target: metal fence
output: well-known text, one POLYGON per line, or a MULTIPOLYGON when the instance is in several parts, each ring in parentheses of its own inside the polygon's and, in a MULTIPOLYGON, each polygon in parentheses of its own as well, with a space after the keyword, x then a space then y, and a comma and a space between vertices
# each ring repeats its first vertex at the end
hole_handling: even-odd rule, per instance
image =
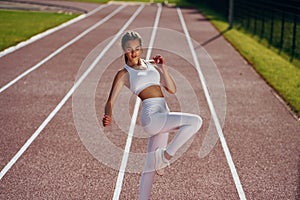
POLYGON ((296 59, 300 60, 300 0, 186 0, 192 3, 199 4, 203 4, 217 11, 225 17, 229 17, 229 24, 232 22, 235 27, 243 29, 252 34, 257 36, 262 40, 267 41, 268 45, 278 48, 278 54, 284 53, 289 56, 291 62, 296 58, 296 59), (228 8, 233 8, 232 10, 228 8), (231 6, 233 2, 233 6, 231 6))
POLYGON ((234 0, 234 8, 233 12, 234 26, 242 28, 251 33, 257 36, 261 39, 265 39, 269 45, 273 46, 279 49, 279 53, 285 53, 289 56, 291 61, 296 58, 300 59, 300 0, 291 0, 287 1, 277 0, 234 0))

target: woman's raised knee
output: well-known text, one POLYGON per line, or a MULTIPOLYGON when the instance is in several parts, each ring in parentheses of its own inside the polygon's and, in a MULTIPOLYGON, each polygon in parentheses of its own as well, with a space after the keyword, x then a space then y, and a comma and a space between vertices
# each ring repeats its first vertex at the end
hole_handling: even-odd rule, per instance
POLYGON ((195 132, 197 132, 201 127, 203 122, 202 118, 198 115, 194 115, 193 126, 195 128, 195 132))

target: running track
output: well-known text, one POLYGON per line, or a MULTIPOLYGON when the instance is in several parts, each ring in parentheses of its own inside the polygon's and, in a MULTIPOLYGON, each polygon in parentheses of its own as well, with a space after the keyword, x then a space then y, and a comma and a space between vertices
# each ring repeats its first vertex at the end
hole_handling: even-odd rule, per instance
MULTIPOLYGON (((126 30, 157 26, 158 30, 152 29, 144 34, 145 46, 155 45, 177 48, 185 56, 185 60, 174 54, 162 49, 144 49, 144 57, 158 53, 164 54, 168 64, 188 80, 196 96, 196 106, 190 101, 186 102, 178 97, 167 96, 171 110, 181 110, 185 103, 200 108, 199 113, 204 119, 203 127, 193 141, 191 145, 171 167, 163 177, 156 177, 152 191, 152 199, 295 199, 299 198, 299 185, 300 125, 272 90, 253 69, 224 39, 202 15, 192 9, 179 9, 154 5, 102 5, 49 1, 66 5, 78 6, 87 10, 87 16, 21 48, 0 57, 0 88, 4 87, 11 81, 19 78, 0 93, 1 110, 0 121, 1 125, 0 158, 1 177, 0 182, 0 199, 113 199, 137 199, 139 186, 139 174, 126 172, 126 167, 122 170, 117 170, 102 163, 87 150, 79 136, 72 111, 74 112, 72 97, 77 88, 74 88, 87 68, 82 69, 82 63, 99 44, 104 45, 99 49, 103 54, 99 62, 106 59, 114 45, 119 42, 118 34, 126 30), (194 68, 197 58, 197 46, 189 40, 175 41, 160 32, 160 28, 165 28, 190 37, 204 47, 213 60, 222 78, 226 93, 226 117, 223 125, 222 117, 218 116, 214 119, 209 101, 213 96, 207 97, 205 86, 199 78, 199 71, 194 68), (224 127, 217 132, 223 136, 205 158, 199 158, 198 153, 205 136, 212 120, 214 124, 224 127)), ((109 68, 99 69, 103 75, 94 93, 96 115, 100 120, 113 76, 123 63, 123 58, 116 58, 109 68)), ((109 128, 104 130, 104 134, 116 146, 123 150, 128 144, 127 132, 122 131, 116 122, 109 128)), ((147 139, 133 137, 130 146, 130 152, 145 152, 147 139)), ((135 99, 132 95, 129 99, 129 112, 134 116, 135 99)), ((121 118, 121 123, 130 124, 130 118, 121 118)), ((86 77, 87 81, 95 73, 96 67, 86 77)), ((139 126, 133 128, 133 134, 139 134, 139 126)), ((221 108, 212 101, 217 114, 221 108)), ((183 97, 190 95, 189 91, 182 90, 183 97)), ((205 69, 205 62, 198 65, 205 69)), ((202 69, 205 74, 210 70, 202 69)), ((115 155, 103 149, 109 155, 115 155)), ((115 162, 121 164, 121 159, 115 162)))

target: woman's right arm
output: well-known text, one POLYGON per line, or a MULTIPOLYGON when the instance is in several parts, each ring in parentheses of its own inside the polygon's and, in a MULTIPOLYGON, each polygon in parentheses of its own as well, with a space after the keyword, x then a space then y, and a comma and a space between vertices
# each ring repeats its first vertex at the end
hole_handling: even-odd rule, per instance
POLYGON ((103 125, 104 127, 110 125, 110 124, 112 120, 112 112, 113 106, 117 97, 121 90, 125 82, 126 75, 126 71, 125 69, 121 69, 116 75, 113 82, 108 99, 106 103, 105 108, 103 119, 103 125))

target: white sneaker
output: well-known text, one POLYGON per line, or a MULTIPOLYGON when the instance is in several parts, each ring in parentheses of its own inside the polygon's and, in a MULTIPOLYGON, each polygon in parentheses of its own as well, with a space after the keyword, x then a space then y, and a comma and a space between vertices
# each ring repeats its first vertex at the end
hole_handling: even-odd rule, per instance
POLYGON ((164 153, 165 149, 159 148, 157 148, 155 152, 155 169, 157 174, 161 176, 164 174, 164 169, 167 165, 169 168, 170 164, 169 161, 165 159, 164 158, 164 153))

